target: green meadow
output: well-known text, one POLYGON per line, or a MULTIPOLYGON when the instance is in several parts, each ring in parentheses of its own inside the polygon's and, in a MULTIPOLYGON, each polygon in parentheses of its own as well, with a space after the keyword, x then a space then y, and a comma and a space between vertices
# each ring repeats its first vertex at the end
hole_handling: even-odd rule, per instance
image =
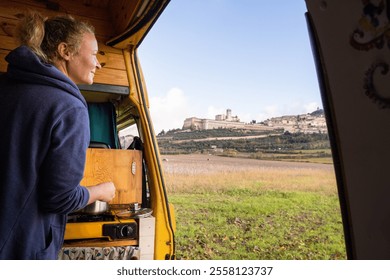
POLYGON ((164 162, 165 178, 170 203, 174 204, 176 219, 176 258, 183 260, 328 260, 346 259, 343 230, 334 174, 331 164, 276 163, 250 159, 239 159, 198 155, 177 155, 168 157, 164 162))

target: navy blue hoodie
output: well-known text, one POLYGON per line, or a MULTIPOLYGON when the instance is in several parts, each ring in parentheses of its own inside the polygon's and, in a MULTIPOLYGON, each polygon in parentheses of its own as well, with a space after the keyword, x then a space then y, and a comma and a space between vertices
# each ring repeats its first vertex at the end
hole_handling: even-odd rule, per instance
POLYGON ((86 205, 89 198, 87 189, 79 185, 83 175, 86 152, 90 137, 87 105, 77 86, 54 66, 42 63, 28 47, 22 46, 9 53, 6 58, 8 65, 7 73, 0 76, 0 240, 0 259, 56 259, 63 242, 67 214, 86 205))

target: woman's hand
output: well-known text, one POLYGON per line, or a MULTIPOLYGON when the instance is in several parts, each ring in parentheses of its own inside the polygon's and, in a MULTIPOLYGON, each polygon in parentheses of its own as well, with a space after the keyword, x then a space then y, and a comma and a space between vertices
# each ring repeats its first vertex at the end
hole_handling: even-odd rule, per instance
POLYGON ((90 204, 96 201, 97 200, 108 202, 112 200, 115 196, 115 192, 116 188, 112 182, 106 182, 93 186, 85 187, 88 189, 90 197, 89 198, 88 204, 90 204))

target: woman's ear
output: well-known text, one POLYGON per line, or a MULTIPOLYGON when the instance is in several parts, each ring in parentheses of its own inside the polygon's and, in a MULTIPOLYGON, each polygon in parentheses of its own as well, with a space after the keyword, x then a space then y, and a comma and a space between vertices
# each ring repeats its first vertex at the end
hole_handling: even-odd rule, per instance
POLYGON ((67 44, 65 42, 61 42, 58 46, 57 49, 59 56, 63 59, 67 61, 70 59, 71 54, 67 44))

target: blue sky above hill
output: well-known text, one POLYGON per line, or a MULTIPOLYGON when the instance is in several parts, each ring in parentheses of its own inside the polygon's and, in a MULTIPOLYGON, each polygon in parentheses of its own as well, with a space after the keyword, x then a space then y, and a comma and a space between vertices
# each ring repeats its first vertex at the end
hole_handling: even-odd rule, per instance
POLYGON ((181 128, 186 117, 194 117, 214 119, 215 115, 225 113, 228 108, 244 122, 259 121, 276 116, 300 114, 311 112, 322 106, 312 52, 305 18, 306 6, 304 0, 274 0, 270 1, 260 0, 204 0, 200 1, 184 0, 172 0, 143 42, 138 51, 146 82, 150 100, 150 108, 156 133, 165 130, 181 128))

